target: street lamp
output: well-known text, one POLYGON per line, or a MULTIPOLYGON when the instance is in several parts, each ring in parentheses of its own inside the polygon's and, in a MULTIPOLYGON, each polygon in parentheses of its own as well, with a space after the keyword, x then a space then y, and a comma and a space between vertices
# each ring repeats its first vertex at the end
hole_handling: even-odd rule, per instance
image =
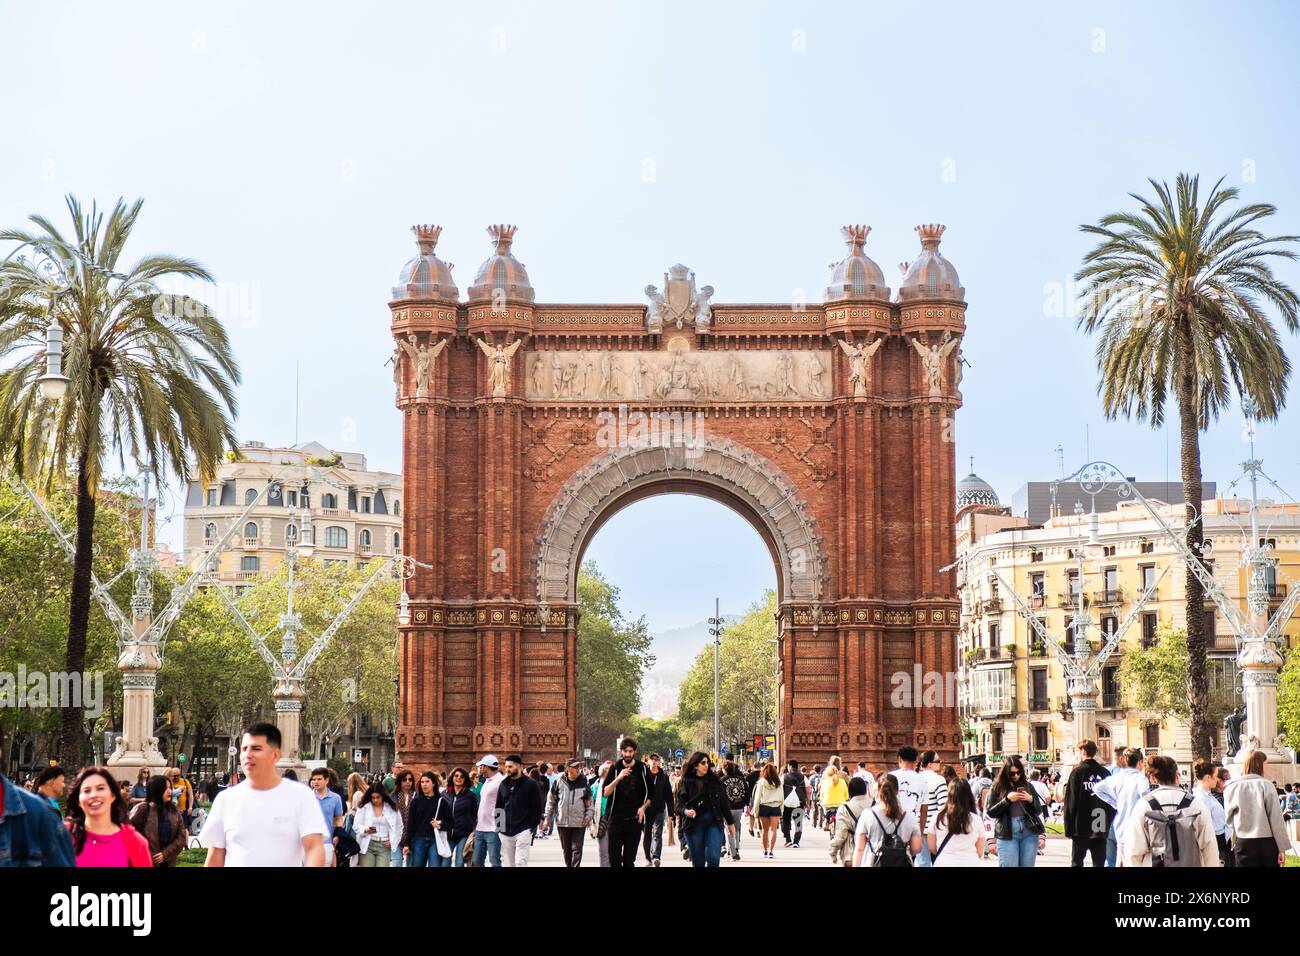
POLYGON ((721 750, 719 701, 719 663, 720 643, 723 621, 720 615, 720 600, 715 597, 715 616, 708 619, 709 626, 709 634, 714 638, 713 673, 713 726, 714 752, 720 754, 721 750))
MULTIPOLYGON (((72 280, 67 273, 64 263, 55 253, 56 249, 63 254, 79 255, 76 251, 53 240, 30 240, 20 244, 0 261, 0 271, 11 262, 30 270, 29 277, 35 279, 49 296, 48 323, 45 332, 45 374, 37 379, 42 397, 52 403, 57 403, 65 396, 70 379, 62 371, 63 331, 56 314, 57 298, 72 287, 72 280), (24 249, 32 249, 33 259, 30 263, 24 249)), ((0 302, 9 295, 8 281, 0 277, 0 302)))
POLYGON ((46 331, 46 348, 45 353, 46 373, 38 379, 42 397, 52 403, 57 403, 65 396, 70 379, 62 373, 63 331, 56 317, 52 316, 46 331))

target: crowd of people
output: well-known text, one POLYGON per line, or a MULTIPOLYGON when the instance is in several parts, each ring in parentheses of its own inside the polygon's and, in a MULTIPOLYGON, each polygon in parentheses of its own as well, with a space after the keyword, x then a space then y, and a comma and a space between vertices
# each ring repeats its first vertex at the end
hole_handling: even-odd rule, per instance
POLYGON ((196 833, 209 866, 444 867, 526 867, 537 840, 558 839, 565 867, 580 867, 588 838, 594 842, 601 868, 660 867, 666 842, 695 867, 712 868, 741 859, 741 836, 747 832, 766 860, 801 845, 805 823, 827 832, 831 864, 847 867, 975 866, 995 854, 1000 867, 1033 867, 1044 849, 1049 822, 1057 817, 1071 845, 1071 865, 1116 866, 1280 866, 1291 846, 1285 822, 1300 815, 1300 784, 1281 791, 1264 775, 1264 752, 1248 753, 1236 779, 1220 764, 1197 760, 1190 785, 1184 787, 1173 759, 1128 748, 1108 767, 1098 762, 1095 742, 1080 742, 1080 761, 1065 778, 1043 776, 1012 755, 996 771, 977 765, 968 774, 908 745, 898 749, 895 767, 877 777, 861 761, 851 770, 835 755, 824 766, 764 761, 749 765, 697 751, 673 768, 656 752, 643 758, 634 739, 621 739, 618 757, 593 767, 578 758, 561 765, 486 754, 473 766, 415 772, 398 762, 388 774, 338 776, 330 767, 315 768, 305 782, 278 771, 282 740, 272 724, 254 724, 243 735, 240 751, 243 779, 189 781, 176 767, 120 784, 106 767, 83 768, 68 788, 64 770, 53 766, 17 786, 0 775, 0 865, 173 867, 196 833))

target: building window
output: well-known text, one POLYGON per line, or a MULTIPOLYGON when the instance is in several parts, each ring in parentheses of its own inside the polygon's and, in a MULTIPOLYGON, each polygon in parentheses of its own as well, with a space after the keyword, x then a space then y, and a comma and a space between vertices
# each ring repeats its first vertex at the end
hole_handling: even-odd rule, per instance
POLYGON ((359 544, 363 549, 368 550, 371 548, 372 538, 371 533, 368 529, 364 529, 359 532, 359 544))
POLYGON ((251 488, 246 490, 244 501, 245 505, 251 505, 258 497, 259 491, 256 489, 251 488))
POLYGON ((990 649, 997 649, 1000 645, 1000 628, 999 624, 990 622, 988 626, 988 645, 990 649))
POLYGON ((1103 557, 1114 557, 1116 553, 1116 546, 1112 545, 1113 546, 1103 546, 1103 557))
POLYGON ((1204 629, 1205 641, 1207 645, 1212 645, 1217 641, 1216 628, 1215 611, 1208 609, 1204 610, 1204 629))
POLYGON ((1154 722, 1144 725, 1143 729, 1144 743, 1144 748, 1148 751, 1158 751, 1160 744, 1160 729, 1159 724, 1154 722))
POLYGON ((1102 696, 1101 707, 1105 709, 1117 709, 1121 706, 1120 689, 1117 666, 1108 666, 1103 669, 1101 692, 1102 696))
POLYGON ((401 510, 400 501, 396 500, 393 503, 393 512, 392 512, 394 516, 400 516, 401 510))
POLYGON ((286 526, 285 535, 286 544, 292 546, 297 543, 298 533, 298 527, 294 524, 291 523, 286 526))
POLYGON ((258 526, 255 522, 248 522, 244 527, 244 535, 245 539, 257 539, 259 531, 258 526))
POLYGON ((207 507, 216 507, 218 502, 217 495, 217 491, 214 487, 207 490, 206 497, 206 503, 207 507))
POLYGON ((1044 711, 1049 709, 1048 698, 1048 668, 1032 668, 1031 673, 1031 688, 1029 710, 1034 711, 1044 711))
POLYGON ((1157 579, 1156 570, 1154 565, 1144 565, 1140 567, 1141 584, 1141 588, 1144 593, 1154 586, 1157 579))
POLYGON ((291 490, 287 492, 287 502, 289 506, 296 507, 298 503, 297 498, 298 494, 297 491, 291 490))
POLYGON ((1030 575, 1030 586, 1031 600, 1037 602, 1040 607, 1045 597, 1045 574, 1041 572, 1030 575))
POLYGON ((260 561, 258 556, 254 555, 250 555, 241 557, 241 571, 246 572, 256 572, 260 570, 260 561))
POLYGON ((1067 575, 1068 591, 1069 595, 1072 600, 1077 601, 1080 594, 1080 579, 1077 571, 1070 571, 1067 575))
POLYGON ((1031 563, 1043 562, 1044 558, 1043 552, 1035 550, 1036 551, 1031 551, 1030 558, 1031 563))
POLYGON ((371 497, 367 496, 362 496, 361 501, 361 513, 371 513, 372 509, 371 502, 371 497))
POLYGON ((331 493, 324 493, 321 497, 321 507, 332 509, 337 508, 337 496, 331 493))
POLYGON ((1103 640, 1108 640, 1114 636, 1118 629, 1118 618, 1114 616, 1106 616, 1101 619, 1101 631, 1103 640))
POLYGON ((1149 648, 1155 643, 1158 624, 1158 613, 1154 612, 1145 612, 1142 616, 1142 634, 1141 645, 1143 649, 1149 648))
POLYGON ((395 532, 393 536, 393 550, 395 554, 401 554, 401 534, 395 532))
POLYGON ((981 716, 1002 716, 1014 713, 1014 673, 1008 666, 997 668, 977 668, 972 675, 972 687, 973 703, 977 714, 981 716))
POLYGON ((325 529, 325 546, 335 548, 347 548, 347 531, 344 527, 330 526, 325 529))
POLYGON ((1140 553, 1145 554, 1150 554, 1154 553, 1154 542, 1141 542, 1140 547, 1140 553))
POLYGON ((1033 750, 1038 753, 1043 753, 1047 751, 1048 747, 1048 726, 1041 723, 1033 726, 1033 750))
POLYGON ((990 730, 991 746, 991 751, 1000 755, 1003 749, 1004 733, 1002 726, 995 726, 990 730))
POLYGON ((217 529, 215 523, 207 523, 204 527, 204 538, 205 544, 211 544, 215 542, 217 535, 217 529))

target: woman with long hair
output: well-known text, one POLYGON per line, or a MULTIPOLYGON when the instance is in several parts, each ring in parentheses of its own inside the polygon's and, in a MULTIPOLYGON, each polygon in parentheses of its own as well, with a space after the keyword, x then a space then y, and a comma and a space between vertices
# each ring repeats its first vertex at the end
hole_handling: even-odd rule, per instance
POLYGON ((855 829, 854 866, 911 866, 911 858, 921 853, 922 839, 918 818, 914 812, 904 810, 899 800, 897 779, 891 774, 883 774, 877 782, 876 805, 869 808, 862 814, 855 829))
MULTIPOLYGON (((437 774, 432 771, 424 771, 420 776, 418 792, 409 800, 408 812, 403 824, 403 834, 399 844, 407 867, 439 867, 443 865, 436 849, 436 828, 433 822, 440 807, 442 796, 437 774)), ((399 779, 411 771, 403 771, 399 779)), ((395 796, 401 792, 400 787, 395 796)))
POLYGON ((937 816, 935 826, 927 835, 932 867, 979 866, 984 854, 984 832, 981 818, 976 811, 974 797, 968 783, 955 775, 949 783, 947 801, 937 816))
POLYGON ((391 863, 393 846, 399 844, 402 837, 401 817, 385 788, 381 783, 371 785, 366 792, 364 801, 355 814, 354 829, 359 845, 359 865, 364 868, 389 867, 391 863))
POLYGON ((722 781, 713 770, 710 758, 706 753, 697 751, 690 758, 684 767, 680 785, 678 807, 682 822, 681 828, 684 839, 689 847, 692 867, 719 868, 726 824, 730 817, 730 807, 722 781))
MULTIPOLYGON (((442 860, 440 866, 462 867, 466 865, 467 842, 471 839, 476 826, 479 802, 477 794, 472 788, 472 779, 470 773, 462 767, 455 767, 448 776, 446 789, 442 793, 442 804, 432 825, 447 834, 451 849, 451 856, 442 860)), ((431 864, 440 865, 431 860, 431 864)))
POLYGON ((67 828, 71 834, 77 867, 133 867, 150 868, 153 864, 148 843, 129 822, 129 807, 116 780, 108 768, 91 766, 82 770, 74 784, 69 799, 67 828))
MULTIPOLYGON (((412 770, 404 769, 396 775, 392 796, 394 804, 402 819, 403 831, 404 835, 409 825, 409 811, 410 805, 417 793, 415 776, 412 770)), ((393 851, 392 865, 399 868, 404 865, 406 853, 402 847, 394 845, 393 851)))
POLYGON ((758 781, 754 788, 751 804, 751 814, 758 818, 764 858, 773 858, 784 798, 784 790, 780 776, 773 762, 766 762, 763 767, 758 781))
POLYGON ((1006 759, 994 783, 989 799, 987 815, 995 821, 995 832, 999 867, 1021 868, 1034 866, 1038 849, 1045 845, 1045 818, 1047 809, 1037 791, 1029 781, 1019 756, 1012 756, 1006 759))
POLYGON ((1274 783, 1262 774, 1268 757, 1263 750, 1255 749, 1246 754, 1243 761, 1243 774, 1229 781, 1224 791, 1225 823, 1234 836, 1233 859, 1235 866, 1269 868, 1283 866, 1290 843, 1274 783))
POLYGON ((347 807, 349 811, 356 812, 366 800, 369 786, 361 773, 352 771, 347 778, 347 807))
POLYGON ((872 804, 868 781, 862 777, 854 776, 847 783, 849 799, 840 806, 836 814, 836 822, 829 848, 830 856, 833 863, 840 863, 847 868, 853 866, 854 840, 857 825, 863 814, 872 804))
POLYGON ((173 801, 173 789, 167 776, 158 775, 151 778, 147 786, 147 799, 131 809, 129 821, 148 844, 152 862, 156 866, 173 867, 181 851, 185 849, 187 841, 187 832, 182 815, 173 801))

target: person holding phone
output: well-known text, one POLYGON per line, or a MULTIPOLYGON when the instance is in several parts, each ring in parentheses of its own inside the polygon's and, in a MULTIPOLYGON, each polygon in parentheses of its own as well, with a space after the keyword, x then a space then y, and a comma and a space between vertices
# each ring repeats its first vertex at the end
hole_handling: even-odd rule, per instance
POLYGON ((367 791, 365 800, 356 814, 353 826, 359 846, 359 865, 364 868, 391 867, 392 847, 400 844, 402 836, 402 823, 401 816, 386 789, 380 783, 371 785, 367 791))
POLYGON ((993 787, 987 814, 996 821, 995 831, 999 867, 1033 867, 1036 861, 1037 851, 1045 845, 1045 818, 1047 809, 1038 793, 1027 778, 1023 764, 1018 756, 1011 756, 1005 761, 993 787))

